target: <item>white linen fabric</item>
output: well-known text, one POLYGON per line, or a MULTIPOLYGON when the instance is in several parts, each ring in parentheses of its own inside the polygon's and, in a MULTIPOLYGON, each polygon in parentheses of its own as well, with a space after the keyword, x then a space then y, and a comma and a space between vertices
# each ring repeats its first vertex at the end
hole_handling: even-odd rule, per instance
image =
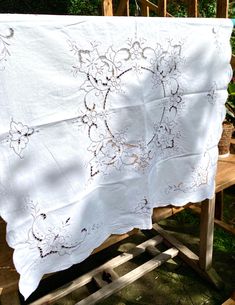
POLYGON ((232 21, 220 19, 193 19, 57 16, 0 15, 0 192, 1 196, 0 214, 7 223, 7 241, 14 250, 14 263, 20 275, 19 291, 27 298, 36 288, 43 274, 65 269, 83 260, 112 233, 123 233, 134 228, 148 229, 152 227, 151 218, 152 208, 171 204, 178 206, 213 197, 217 157, 217 144, 221 134, 221 124, 225 114, 224 105, 227 95, 227 85, 231 77, 230 59, 231 50, 229 41, 232 29, 232 21))

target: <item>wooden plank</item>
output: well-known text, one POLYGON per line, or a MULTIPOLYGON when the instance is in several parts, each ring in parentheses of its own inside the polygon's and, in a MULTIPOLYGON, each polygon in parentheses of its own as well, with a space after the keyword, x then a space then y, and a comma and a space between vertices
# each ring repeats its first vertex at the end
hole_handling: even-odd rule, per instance
POLYGON ((234 71, 235 69, 235 55, 232 55, 231 60, 231 62, 230 62, 233 69, 234 71))
POLYGON ((221 220, 223 219, 223 215, 224 199, 223 190, 221 191, 216 193, 215 206, 215 219, 221 220))
POLYGON ((171 248, 158 255, 140 266, 129 272, 123 276, 106 286, 102 288, 88 297, 77 303, 74 305, 93 305, 97 303, 99 301, 101 301, 113 294, 119 291, 123 288, 141 277, 147 273, 155 269, 161 265, 168 260, 174 257, 178 254, 178 250, 174 248, 171 248))
POLYGON ((222 305, 235 305, 235 300, 234 300, 231 298, 229 298, 229 299, 225 301, 222 305))
POLYGON ((112 259, 100 266, 81 276, 69 283, 52 292, 32 303, 29 305, 43 305, 48 304, 48 305, 53 303, 57 300, 67 295, 77 289, 89 283, 95 275, 101 272, 106 269, 111 268, 115 268, 120 265, 128 261, 144 252, 145 252, 146 247, 151 246, 155 246, 163 241, 162 237, 158 235, 153 238, 148 240, 137 246, 127 252, 120 255, 112 259))
POLYGON ((173 246, 177 249, 179 250, 179 254, 178 254, 180 258, 191 267, 203 278, 213 284, 216 288, 221 289, 224 285, 221 279, 213 268, 210 269, 206 271, 201 269, 199 263, 199 257, 182 243, 168 233, 157 224, 153 224, 153 229, 155 229, 163 238, 163 242, 168 246, 173 246))
POLYGON ((129 18, 130 14, 130 5, 129 0, 126 0, 127 4, 126 9, 126 16, 128 16, 129 18))
POLYGON ((120 277, 118 275, 112 268, 107 268, 109 269, 104 270, 98 274, 93 277, 93 279, 98 287, 101 288, 107 285, 120 277))
POLYGON ((119 3, 117 10, 115 14, 117 16, 125 16, 123 15, 129 16, 129 0, 120 0, 119 3))
POLYGON ((103 0, 102 5, 103 3, 103 15, 106 16, 113 16, 113 9, 112 0, 103 0))
POLYGON ((4 294, 0 296, 0 301, 1 305, 18 305, 22 304, 20 302, 18 291, 14 291, 8 294, 4 294))
POLYGON ((141 4, 141 14, 142 16, 149 17, 149 8, 148 1, 144 0, 143 0, 141 4))
POLYGON ((232 156, 232 153, 229 157, 219 160, 217 169, 216 182, 216 193, 221 191, 235 184, 235 155, 233 154, 232 156))
POLYGON ((214 219, 215 201, 215 197, 212 199, 208 199, 204 200, 201 204, 201 210, 200 231, 200 236, 199 257, 199 264, 202 270, 206 271, 212 267, 213 242, 214 228, 214 219))
POLYGON ((166 17, 167 15, 167 0, 159 0, 158 3, 158 15, 161 17, 166 17))
MULTIPOLYGON (((151 10, 157 14, 158 14, 159 10, 157 5, 148 0, 140 0, 141 2, 141 6, 143 7, 144 2, 149 8, 149 10, 151 10)), ((173 17, 173 15, 172 15, 167 12, 166 15, 168 17, 173 17)))
POLYGON ((228 12, 229 4, 229 0, 217 0, 217 8, 216 17, 219 18, 228 18, 228 12))
POLYGON ((166 207, 154 208, 153 212, 152 217, 153 222, 157 222, 164 219, 176 214, 177 213, 185 209, 186 206, 182 207, 176 207, 168 206, 170 207, 166 207))
MULTIPOLYGON (((235 228, 234 228, 230 225, 220 220, 216 219, 214 219, 214 221, 215 225, 216 225, 221 228, 230 233, 235 235, 235 228)), ((198 214, 202 213, 201 212, 201 211, 200 207, 193 205, 189 206, 189 208, 194 212, 198 214)))
POLYGON ((196 0, 188 0, 188 17, 197 17, 198 15, 198 1, 196 0))
POLYGON ((193 252, 189 249, 183 244, 175 238, 168 233, 157 224, 155 222, 153 225, 153 229, 157 231, 163 238, 163 242, 168 246, 172 246, 179 250, 179 256, 187 263, 191 266, 197 265, 199 261, 199 257, 193 252))
POLYGON ((93 250, 92 254, 94 254, 103 250, 118 242, 122 241, 122 240, 127 238, 132 235, 137 234, 139 231, 139 229, 133 229, 133 230, 127 233, 119 235, 112 235, 103 243, 97 248, 94 250, 93 250))

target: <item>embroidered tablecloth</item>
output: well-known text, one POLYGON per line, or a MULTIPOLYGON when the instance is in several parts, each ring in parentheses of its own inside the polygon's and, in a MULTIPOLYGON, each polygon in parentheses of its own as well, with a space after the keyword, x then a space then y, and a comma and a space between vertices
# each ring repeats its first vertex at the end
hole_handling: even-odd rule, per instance
POLYGON ((7 241, 14 250, 14 263, 21 276, 19 286, 21 292, 26 299, 37 286, 43 274, 64 269, 83 260, 112 233, 123 233, 135 228, 150 229, 152 208, 172 204, 178 206, 212 197, 214 192, 214 182, 217 160, 217 144, 221 134, 221 123, 225 115, 224 104, 227 97, 227 85, 231 77, 230 59, 231 51, 229 40, 233 24, 230 20, 206 19, 134 18, 9 15, 0 15, 0 214, 7 223, 7 241))

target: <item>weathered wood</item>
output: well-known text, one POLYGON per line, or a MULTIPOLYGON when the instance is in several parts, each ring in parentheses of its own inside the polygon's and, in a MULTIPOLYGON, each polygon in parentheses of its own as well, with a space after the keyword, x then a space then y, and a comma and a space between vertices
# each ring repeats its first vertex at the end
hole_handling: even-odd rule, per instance
POLYGON ((188 17, 197 17, 198 15, 198 1, 196 0, 188 0, 188 17))
POLYGON ((184 245, 178 240, 172 236, 163 229, 157 224, 153 224, 153 229, 157 231, 163 238, 163 242, 168 246, 172 246, 179 250, 179 256, 187 263, 191 266, 192 266, 198 265, 199 259, 199 257, 193 252, 184 245))
MULTIPOLYGON (((149 7, 149 10, 151 10, 155 12, 157 15, 159 11, 159 10, 158 6, 150 1, 148 0, 139 0, 141 1, 141 6, 143 7, 142 5, 145 4, 149 7)), ((172 15, 167 12, 166 15, 168 17, 173 17, 172 15)), ((143 13, 142 15, 144 16, 143 13)))
POLYGON ((143 0, 141 6, 141 15, 147 17, 149 17, 149 8, 148 1, 144 0, 143 0))
POLYGON ((112 0, 103 0, 103 15, 106 16, 113 16, 113 9, 112 0))
POLYGON ((184 262, 194 269, 200 276, 211 283, 220 290, 224 285, 224 284, 221 279, 213 268, 210 268, 210 269, 206 271, 201 269, 200 265, 199 264, 199 257, 182 243, 168 233, 157 224, 153 224, 153 229, 155 229, 163 238, 163 242, 168 246, 173 246, 177 249, 179 250, 179 254, 178 254, 184 262))
POLYGON ((114 293, 118 292, 119 291, 126 286, 131 283, 138 279, 147 273, 153 270, 161 265, 168 260, 174 257, 178 254, 178 250, 174 248, 171 248, 162 253, 126 274, 108 285, 102 288, 96 292, 79 302, 74 305, 91 305, 95 304, 99 301, 101 301, 114 293))
POLYGON ((222 305, 235 305, 235 300, 234 300, 231 298, 229 298, 229 299, 225 301, 222 305))
POLYGON ((69 294, 75 290, 91 282, 93 277, 97 274, 109 268, 113 269, 124 263, 141 254, 145 251, 146 247, 151 246, 155 246, 163 241, 162 237, 158 235, 153 238, 148 240, 137 246, 127 252, 120 255, 112 259, 100 266, 81 276, 69 283, 52 292, 32 303, 29 305, 38 305, 53 304, 57 300, 69 294))
POLYGON ((199 264, 201 268, 201 269, 206 271, 212 267, 213 242, 214 228, 214 219, 215 201, 215 197, 212 199, 208 199, 204 200, 201 204, 201 210, 200 231, 200 239, 199 264))
POLYGON ((18 305, 22 304, 20 302, 18 291, 17 289, 16 291, 12 291, 11 293, 0 295, 0 304, 3 305, 18 305))
POLYGON ((232 55, 231 60, 231 62, 230 62, 233 69, 234 71, 235 69, 235 55, 232 55))
POLYGON ((231 154, 230 156, 224 159, 219 160, 217 169, 216 182, 216 193, 221 191, 235 184, 235 154, 231 154))
POLYGON ((120 0, 119 3, 117 10, 115 14, 117 16, 125 16, 123 15, 129 16, 129 0, 120 0))
POLYGON ((216 14, 217 18, 228 18, 228 12, 229 4, 229 0, 217 0, 217 9, 216 14))
POLYGON ((224 203, 223 205, 224 199, 223 190, 221 191, 217 193, 216 192, 215 207, 215 219, 222 220, 223 218, 223 211, 224 203))
POLYGON ((146 246, 146 252, 150 254, 151 256, 155 256, 161 253, 161 251, 159 251, 156 247, 152 246, 148 246, 147 248, 146 246))
POLYGON ((93 277, 93 279, 96 284, 99 288, 101 288, 107 285, 120 277, 118 275, 113 269, 109 268, 105 270, 104 270, 98 274, 93 277))
MULTIPOLYGON (((214 221, 215 225, 216 225, 226 231, 230 233, 235 235, 235 228, 234 228, 230 225, 220 220, 216 219, 214 219, 214 221)), ((201 212, 201 211, 200 207, 193 205, 189 206, 189 208, 194 212, 198 214, 202 213, 201 212)))
POLYGON ((159 0, 158 3, 158 15, 161 17, 166 17, 167 15, 167 0, 159 0))
POLYGON ((175 207, 170 206, 166 207, 154 208, 152 216, 152 220, 153 222, 157 222, 161 220, 169 217, 176 214, 177 213, 185 209, 186 206, 182 207, 175 207))
POLYGON ((119 235, 112 235, 103 243, 97 248, 93 250, 92 254, 94 254, 103 250, 104 249, 105 249, 116 243, 121 241, 127 238, 132 235, 137 234, 139 231, 139 229, 133 229, 133 230, 127 233, 119 235))
POLYGON ((13 262, 12 258, 13 256, 13 249, 12 249, 7 245, 6 240, 6 223, 0 218, 1 219, 0 224, 0 294, 3 294, 8 293, 12 291, 16 291, 18 289, 18 285, 19 275, 16 271, 13 262))

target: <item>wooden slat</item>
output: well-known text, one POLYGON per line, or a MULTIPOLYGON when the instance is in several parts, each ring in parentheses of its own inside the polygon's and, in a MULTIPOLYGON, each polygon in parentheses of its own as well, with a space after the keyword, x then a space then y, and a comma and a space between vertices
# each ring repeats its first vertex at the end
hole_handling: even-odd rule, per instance
MULTIPOLYGON (((214 219, 214 221, 215 225, 216 225, 221 228, 230 233, 235 235, 235 228, 234 228, 230 225, 220 220, 216 219, 214 219)), ((201 212, 201 210, 199 206, 192 205, 188 207, 194 212, 198 214, 202 213, 201 212)))
POLYGON ((179 257, 181 257, 183 261, 195 270, 201 277, 205 279, 211 283, 220 290, 223 286, 223 283, 218 275, 213 268, 210 269, 206 271, 200 268, 199 261, 200 263, 199 257, 182 243, 178 240, 168 233, 157 224, 153 224, 153 229, 154 229, 163 237, 163 241, 166 245, 171 247, 172 246, 179 250, 179 257))
POLYGON ((154 208, 152 218, 153 222, 157 222, 164 219, 176 214, 177 213, 185 209, 185 205, 184 207, 168 207, 154 208))
POLYGON ((223 219, 223 215, 224 201, 224 197, 223 190, 215 194, 216 197, 215 212, 215 219, 221 220, 223 219))
POLYGON ((158 15, 161 17, 166 17, 167 15, 167 0, 159 0, 158 3, 158 15))
POLYGON ((98 253, 98 252, 102 251, 102 250, 107 248, 116 243, 122 241, 122 240, 127 238, 132 235, 137 234, 139 231, 139 229, 133 229, 133 230, 127 233, 119 235, 112 235, 104 242, 97 248, 93 250, 92 254, 98 253))
POLYGON ((0 294, 4 294, 17 289, 19 277, 19 275, 16 271, 13 262, 12 258, 13 254, 13 249, 12 249, 7 245, 6 240, 6 223, 0 217, 0 271, 0 294))
POLYGON ((155 246, 162 242, 163 238, 158 235, 153 238, 148 240, 137 246, 127 252, 120 255, 110 260, 104 264, 94 269, 80 277, 54 291, 32 303, 29 305, 38 305, 53 304, 57 300, 69 294, 75 290, 89 283, 95 275, 109 268, 113 268, 113 269, 122 264, 141 254, 145 252, 146 247, 151 246, 155 246))
POLYGON ((103 0, 103 15, 106 16, 113 16, 113 11, 112 0, 103 0))
POLYGON ((215 197, 212 199, 207 199, 202 202, 201 207, 200 233, 200 243, 199 260, 199 264, 202 269, 206 271, 212 267, 213 242, 214 224, 214 219, 215 201, 215 197))
POLYGON ((230 156, 224 159, 219 160, 217 169, 216 182, 216 193, 221 191, 235 184, 235 154, 231 154, 230 156))
POLYGON ((235 305, 235 300, 234 300, 231 298, 229 298, 229 299, 225 301, 222 305, 235 305))
POLYGON ((125 16, 123 15, 129 16, 129 0, 120 0, 119 3, 117 10, 115 14, 117 16, 125 16))
POLYGON ((141 4, 141 14, 142 16, 149 17, 149 8, 148 1, 144 0, 143 0, 141 4))
MULTIPOLYGON (((143 4, 144 4, 149 7, 149 10, 151 10, 157 14, 158 14, 159 10, 157 5, 148 0, 139 0, 141 1, 141 5, 143 9, 143 4)), ((173 17, 172 15, 167 12, 166 15, 168 17, 173 17)))
POLYGON ((3 305, 21 305, 19 297, 18 290, 17 290, 15 291, 14 291, 8 294, 5 294, 1 295, 0 300, 0 304, 3 305))
POLYGON ((99 301, 101 301, 113 294, 119 291, 126 286, 131 283, 138 279, 147 273, 153 270, 161 265, 168 260, 175 257, 178 253, 179 252, 176 248, 171 248, 158 255, 140 266, 129 272, 123 276, 106 286, 105 286, 99 290, 88 297, 77 303, 74 305, 93 305, 97 303, 99 301))
POLYGON ((216 14, 217 18, 228 18, 228 12, 229 4, 229 0, 217 0, 217 12, 216 14))
POLYGON ((230 62, 233 69, 234 71, 235 69, 235 55, 232 55, 231 60, 231 62, 230 62))
POLYGON ((115 280, 119 278, 119 275, 111 268, 109 268, 94 276, 93 279, 98 287, 101 288, 107 285, 115 280))
POLYGON ((197 17, 198 15, 198 1, 196 0, 188 0, 188 17, 197 17))
POLYGON ((193 252, 184 245, 179 241, 168 233, 157 224, 153 224, 153 229, 157 231, 163 238, 163 242, 166 243, 167 246, 173 246, 180 251, 179 254, 179 256, 187 262, 191 266, 198 265, 199 259, 199 257, 193 252))

